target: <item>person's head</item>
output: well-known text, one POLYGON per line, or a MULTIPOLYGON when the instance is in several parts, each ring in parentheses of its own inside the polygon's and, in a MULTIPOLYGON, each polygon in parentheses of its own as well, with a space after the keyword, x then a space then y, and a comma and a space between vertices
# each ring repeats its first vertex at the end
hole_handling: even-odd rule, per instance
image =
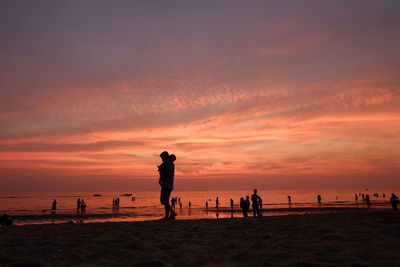
POLYGON ((166 160, 169 159, 169 153, 167 151, 163 151, 160 155, 160 156, 162 160, 166 160))
POLYGON ((244 198, 242 197, 241 196, 240 201, 244 201, 244 198))
POLYGON ((246 196, 246 200, 249 200, 249 196, 246 196))
POLYGON ((176 160, 176 156, 173 154, 172 153, 169 157, 169 159, 172 163, 173 162, 176 160))
POLYGON ((253 191, 255 195, 257 193, 257 189, 255 189, 253 191))

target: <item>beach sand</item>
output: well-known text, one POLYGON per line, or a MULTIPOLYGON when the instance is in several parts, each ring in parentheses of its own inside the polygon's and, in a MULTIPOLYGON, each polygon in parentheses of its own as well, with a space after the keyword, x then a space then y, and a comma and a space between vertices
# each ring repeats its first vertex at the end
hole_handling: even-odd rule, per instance
POLYGON ((260 218, 208 219, 185 221, 151 221, 143 222, 37 225, 6 227, 0 228, 0 266, 158 266, 259 266, 263 265, 278 266, 312 266, 316 265, 335 266, 400 266, 400 213, 389 210, 373 210, 362 209, 338 213, 274 216, 260 218))

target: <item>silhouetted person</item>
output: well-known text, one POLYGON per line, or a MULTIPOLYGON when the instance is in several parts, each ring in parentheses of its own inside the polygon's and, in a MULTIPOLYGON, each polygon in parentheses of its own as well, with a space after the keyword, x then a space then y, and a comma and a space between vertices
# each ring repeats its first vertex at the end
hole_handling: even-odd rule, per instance
POLYGON ((259 204, 260 198, 257 193, 257 189, 254 189, 253 192, 254 192, 251 197, 252 205, 253 215, 254 217, 259 216, 261 216, 260 211, 259 204))
POLYGON ((385 193, 382 194, 383 198, 387 197, 385 195, 385 193))
POLYGON ((86 208, 86 204, 84 200, 82 198, 81 203, 81 214, 85 214, 86 208))
POLYGON ((175 199, 173 196, 171 199, 171 207, 174 212, 175 210, 175 199))
POLYGON ((57 207, 57 202, 55 198, 52 203, 51 212, 53 215, 56 211, 57 207))
POLYGON ((365 198, 367 206, 368 207, 372 206, 371 205, 371 202, 369 194, 366 194, 365 198))
POLYGON ((205 204, 206 210, 208 210, 208 201, 206 201, 205 204))
POLYGON ((355 201, 358 202, 358 196, 359 195, 355 194, 355 201))
POLYGON ((230 205, 232 211, 233 209, 234 202, 232 198, 230 200, 230 205))
POLYGON ((169 204, 169 200, 171 193, 173 189, 174 175, 174 169, 175 171, 174 165, 171 161, 170 155, 166 150, 160 154, 162 160, 162 164, 158 166, 158 170, 160 175, 159 182, 161 188, 160 199, 161 205, 164 205, 165 213, 163 220, 170 218, 175 220, 176 213, 172 209, 171 205, 169 204))
POLYGON ((216 209, 220 208, 219 207, 219 197, 217 197, 216 200, 216 209))
POLYGON ((77 207, 76 205, 77 211, 78 214, 80 210, 81 201, 79 197, 77 201, 77 207))
POLYGON ((190 208, 191 210, 191 205, 192 205, 190 200, 188 203, 189 210, 190 208))
POLYGON ((248 217, 248 213, 250 206, 250 200, 249 196, 246 196, 246 200, 245 198, 244 203, 246 213, 246 217, 248 217))
POLYGON ((321 204, 322 197, 320 196, 322 195, 318 195, 317 198, 318 204, 321 204))
POLYGON ((291 196, 289 195, 287 195, 288 203, 291 204, 291 196))
POLYGON ((13 223, 13 221, 10 216, 4 213, 0 218, 0 225, 3 226, 11 226, 13 223))
POLYGON ((240 208, 242 209, 243 217, 247 217, 248 216, 247 214, 246 205, 245 201, 243 197, 241 197, 240 202, 240 208))
POLYGON ((362 193, 362 200, 365 201, 365 195, 366 194, 362 193))
POLYGON ((399 201, 399 199, 393 192, 390 199, 390 202, 392 206, 393 210, 397 210, 397 208, 399 201))

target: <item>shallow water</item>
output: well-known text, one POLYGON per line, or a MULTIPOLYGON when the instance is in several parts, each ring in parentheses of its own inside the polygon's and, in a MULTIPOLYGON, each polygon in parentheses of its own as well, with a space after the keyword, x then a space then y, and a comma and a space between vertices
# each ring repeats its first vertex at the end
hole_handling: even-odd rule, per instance
MULTIPOLYGON (((78 192, 24 193, 0 194, 0 213, 6 213, 12 216, 16 224, 58 223, 69 222, 95 222, 118 221, 134 221, 155 220, 163 217, 163 209, 159 202, 159 192, 78 192), (85 215, 77 215, 76 202, 78 198, 85 200, 87 206, 85 215), (57 208, 56 215, 51 215, 50 210, 53 199, 57 199, 57 208), (120 197, 120 206, 118 210, 112 209, 112 199, 120 197), (134 200, 129 196, 121 196, 127 193, 132 194, 134 200), (102 195, 96 198, 94 194, 102 195)), ((397 194, 400 190, 391 190, 385 189, 373 190, 368 191, 346 190, 273 190, 258 192, 263 201, 263 216, 291 214, 299 214, 312 212, 335 211, 351 208, 365 208, 365 204, 361 200, 355 201, 355 193, 365 193, 370 195, 374 208, 390 208, 388 203, 391 192, 397 194), (322 197, 322 205, 318 204, 316 198, 319 193, 322 197), (287 195, 292 196, 292 204, 288 204, 287 195), (374 197, 373 193, 378 193, 380 197, 374 197), (386 197, 381 196, 384 192, 386 197)), ((173 191, 172 196, 181 197, 182 209, 177 203, 176 210, 178 214, 177 219, 221 218, 236 217, 242 217, 239 205, 239 200, 241 196, 251 195, 252 191, 173 191), (220 203, 218 212, 215 208, 215 199, 218 195, 220 203), (231 197, 234 201, 234 209, 231 213, 230 202, 231 197), (205 210, 205 201, 208 201, 209 209, 205 210), (191 209, 187 208, 190 200, 192 204, 191 209)))

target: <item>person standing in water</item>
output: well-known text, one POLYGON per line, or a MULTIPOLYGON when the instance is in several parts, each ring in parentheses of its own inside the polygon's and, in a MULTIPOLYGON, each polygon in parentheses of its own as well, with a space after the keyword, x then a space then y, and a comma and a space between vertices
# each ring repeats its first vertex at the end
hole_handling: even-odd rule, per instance
POLYGON ((399 199, 393 192, 390 199, 390 202, 392 206, 393 210, 397 210, 397 208, 399 201, 399 199))
POLYGON ((257 189, 254 189, 253 192, 254 192, 251 197, 252 204, 253 214, 254 217, 259 216, 261 216, 260 211, 260 198, 258 194, 257 193, 257 189))
POLYGON ((167 151, 163 151, 160 155, 162 162, 158 167, 159 175, 160 175, 159 180, 159 185, 161 186, 160 199, 161 205, 164 205, 165 213, 163 220, 169 219, 175 219, 176 213, 172 209, 171 205, 169 203, 170 196, 173 189, 174 177, 174 170, 175 170, 174 166, 173 161, 175 161, 176 157, 171 157, 167 151))
POLYGON ((56 212, 57 206, 57 202, 55 198, 52 203, 51 212, 53 214, 57 213, 56 212))
POLYGON ((219 209, 219 197, 217 197, 216 200, 216 209, 219 209))
POLYGON ((243 197, 241 197, 240 200, 240 208, 242 209, 243 217, 247 217, 247 212, 245 208, 245 201, 243 197))
POLYGON ((367 207, 371 207, 371 202, 369 194, 366 194, 365 199, 367 206, 367 207))
POLYGON ((232 198, 230 200, 230 205, 232 211, 233 209, 234 202, 232 198))
POLYGON ((77 214, 79 214, 81 202, 80 198, 78 198, 77 203, 77 207, 76 205, 77 210, 77 214))

